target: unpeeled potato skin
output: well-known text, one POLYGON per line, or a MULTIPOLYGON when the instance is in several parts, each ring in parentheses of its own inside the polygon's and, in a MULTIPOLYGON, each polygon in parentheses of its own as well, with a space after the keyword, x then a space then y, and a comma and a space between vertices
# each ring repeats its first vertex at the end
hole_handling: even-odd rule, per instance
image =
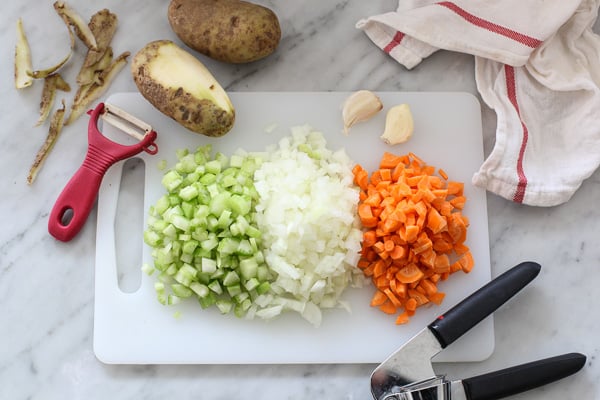
POLYGON ((265 7, 245 1, 233 0, 171 0, 168 10, 168 18, 171 26, 176 35, 189 47, 211 58, 228 63, 245 63, 259 60, 273 53, 277 47, 281 38, 281 30, 278 18, 273 11, 265 7))
POLYGON ((175 89, 163 86, 160 82, 153 78, 148 69, 149 64, 153 58, 158 56, 159 47, 169 41, 156 41, 150 43, 136 54, 132 61, 131 68, 133 79, 141 94, 157 109, 191 131, 211 137, 219 137, 230 131, 235 121, 235 112, 228 112, 216 106, 213 102, 196 98, 182 88, 175 89))

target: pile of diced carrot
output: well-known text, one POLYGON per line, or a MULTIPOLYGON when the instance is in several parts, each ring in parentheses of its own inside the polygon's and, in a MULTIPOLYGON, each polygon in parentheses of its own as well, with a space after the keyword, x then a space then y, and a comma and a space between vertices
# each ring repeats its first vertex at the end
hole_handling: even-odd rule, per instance
POLYGON ((388 314, 397 315, 396 324, 407 323, 418 307, 428 303, 441 304, 445 295, 438 290, 437 283, 447 279, 453 273, 459 271, 469 272, 475 264, 469 247, 465 244, 469 222, 462 212, 466 199, 463 193, 464 183, 449 181, 446 172, 426 164, 414 154, 398 156, 386 151, 381 159, 379 168, 370 175, 362 166, 356 165, 353 170, 355 183, 361 188, 358 213, 364 229, 361 256, 358 266, 375 283, 376 291, 371 301, 371 306, 376 307, 388 314))

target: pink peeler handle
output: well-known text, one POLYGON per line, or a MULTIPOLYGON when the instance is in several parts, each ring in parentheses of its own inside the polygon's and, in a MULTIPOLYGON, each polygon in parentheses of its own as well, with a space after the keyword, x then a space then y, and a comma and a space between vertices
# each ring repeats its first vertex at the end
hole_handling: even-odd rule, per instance
POLYGON ((70 241, 82 228, 89 215, 97 197, 102 180, 108 168, 118 161, 123 160, 144 151, 150 154, 156 154, 158 148, 154 142, 157 136, 155 131, 148 132, 141 141, 133 145, 124 145, 114 142, 102 135, 97 126, 97 121, 104 108, 104 103, 100 103, 95 109, 90 111, 90 120, 88 126, 88 147, 86 156, 82 164, 67 184, 57 199, 49 217, 48 228, 49 233, 58 240, 65 242, 70 241))

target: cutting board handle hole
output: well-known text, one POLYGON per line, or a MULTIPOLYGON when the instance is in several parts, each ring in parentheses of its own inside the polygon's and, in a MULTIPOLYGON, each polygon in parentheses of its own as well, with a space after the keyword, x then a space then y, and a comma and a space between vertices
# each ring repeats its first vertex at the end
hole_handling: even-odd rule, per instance
POLYGON ((114 224, 115 234, 115 248, 117 272, 119 289, 125 293, 134 293, 141 287, 141 273, 143 247, 144 197, 145 163, 141 158, 132 158, 125 161, 123 165, 114 224))

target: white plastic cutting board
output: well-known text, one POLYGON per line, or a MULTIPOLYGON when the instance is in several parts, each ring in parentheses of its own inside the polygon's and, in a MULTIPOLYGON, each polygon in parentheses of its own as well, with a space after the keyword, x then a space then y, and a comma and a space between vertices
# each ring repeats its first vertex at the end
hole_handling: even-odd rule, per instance
MULTIPOLYGON (((379 92, 385 109, 370 121, 354 126, 347 137, 342 132, 341 105, 349 93, 335 92, 242 92, 229 94, 237 112, 234 129, 222 138, 210 139, 187 131, 155 109, 137 93, 121 93, 111 96, 107 101, 150 123, 158 133, 159 154, 151 157, 144 153, 139 157, 145 162, 144 211, 163 194, 159 160, 167 160, 169 168, 174 164, 176 149, 187 148, 193 150, 199 145, 212 142, 214 150, 230 154, 237 149, 261 150, 288 134, 291 126, 309 124, 324 133, 332 150, 344 147, 352 158, 369 170, 375 169, 384 150, 403 154, 412 151, 427 162, 446 171, 451 179, 463 181, 468 202, 464 211, 471 221, 467 243, 471 248, 477 265, 470 274, 456 273, 439 287, 448 294, 443 305, 420 309, 408 325, 396 326, 393 318, 368 305, 374 288, 348 289, 346 299, 351 304, 352 314, 340 309, 325 312, 322 325, 317 329, 297 315, 290 313, 270 322, 241 320, 233 316, 221 316, 216 309, 202 310, 194 300, 175 306, 162 306, 157 301, 153 286, 155 278, 142 273, 140 289, 133 293, 124 293, 118 287, 115 244, 115 216, 123 163, 113 166, 104 178, 98 201, 94 333, 94 350, 98 358, 105 363, 141 364, 163 364, 358 363, 379 363, 436 317, 490 280, 490 265, 486 199, 485 191, 472 186, 471 178, 483 161, 480 105, 473 95, 462 93, 421 93, 379 92), (409 142, 393 147, 385 145, 379 138, 383 130, 386 112, 392 105, 409 103, 416 123, 414 135, 409 142), (180 312, 180 318, 174 318, 175 310, 180 312)), ((434 361, 479 361, 488 357, 494 349, 493 318, 489 317, 436 357, 434 361)), ((142 241, 143 226, 130 226, 130 241, 142 241)), ((152 263, 148 247, 143 245, 143 262, 152 263)), ((105 127, 104 134, 109 137, 120 134, 111 127, 105 127)))

